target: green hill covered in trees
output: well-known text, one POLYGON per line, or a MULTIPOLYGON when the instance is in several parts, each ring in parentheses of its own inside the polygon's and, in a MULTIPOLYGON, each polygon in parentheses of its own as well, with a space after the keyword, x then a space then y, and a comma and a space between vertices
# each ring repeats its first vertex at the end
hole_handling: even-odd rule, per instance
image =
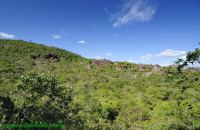
MULTIPOLYGON (((157 65, 150 65, 134 64, 126 62, 114 62, 107 60, 97 60, 84 58, 79 55, 69 52, 65 50, 34 43, 17 40, 0 40, 0 124, 45 122, 50 123, 64 123, 64 129, 93 130, 111 130, 167 130, 171 129, 184 130, 200 130, 200 71, 192 69, 181 69, 187 65, 187 61, 178 60, 178 70, 175 66, 167 67, 161 67, 157 65)), ((198 60, 199 53, 188 53, 187 60, 192 61, 198 60)))

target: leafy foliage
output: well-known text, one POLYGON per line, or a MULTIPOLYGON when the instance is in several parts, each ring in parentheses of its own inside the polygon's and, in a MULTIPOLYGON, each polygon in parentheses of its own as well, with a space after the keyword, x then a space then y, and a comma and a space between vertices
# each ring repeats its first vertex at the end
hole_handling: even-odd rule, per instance
POLYGON ((0 123, 17 123, 44 122, 55 123, 62 122, 66 125, 64 129, 111 129, 122 130, 120 129, 141 130, 167 130, 169 129, 196 130, 200 129, 200 78, 200 70, 184 69, 189 64, 199 62, 199 49, 188 53, 186 60, 178 60, 177 67, 162 67, 150 65, 140 65, 123 62, 113 62, 105 60, 98 61, 90 59, 86 59, 78 55, 56 48, 22 41, 12 40, 0 40, 0 123))
POLYGON ((178 71, 182 71, 180 70, 182 69, 190 64, 192 64, 196 63, 200 64, 200 48, 196 48, 195 51, 191 52, 188 52, 186 58, 186 60, 180 59, 178 59, 177 63, 176 61, 178 71))

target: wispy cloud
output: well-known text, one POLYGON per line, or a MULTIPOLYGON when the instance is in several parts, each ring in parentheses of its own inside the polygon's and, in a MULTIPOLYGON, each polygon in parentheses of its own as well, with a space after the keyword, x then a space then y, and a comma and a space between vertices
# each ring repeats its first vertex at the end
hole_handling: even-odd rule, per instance
POLYGON ((155 55, 148 54, 146 55, 145 55, 139 58, 142 59, 139 61, 147 61, 153 58, 154 56, 155 55))
POLYGON ((16 37, 12 34, 4 33, 5 32, 0 32, 0 39, 14 39, 16 37))
POLYGON ((174 65, 171 63, 167 63, 165 64, 161 64, 159 65, 164 67, 174 65))
POLYGON ((90 27, 90 28, 94 29, 98 29, 97 25, 93 23, 92 23, 90 27))
POLYGON ((186 54, 185 56, 181 56, 180 59, 186 60, 186 54))
POLYGON ((84 40, 79 40, 81 41, 77 41, 77 43, 84 44, 87 42, 84 40))
POLYGON ((134 63, 134 60, 130 59, 128 60, 127 61, 127 62, 132 63, 134 63))
POLYGON ((154 58, 156 58, 163 57, 161 58, 166 57, 172 57, 173 59, 173 57, 177 58, 186 59, 186 52, 184 51, 170 49, 166 49, 166 50, 159 52, 161 53, 156 54, 152 55, 154 54, 149 54, 142 56, 141 56, 139 61, 141 62, 145 62, 150 60, 154 58))
POLYGON ((156 56, 161 57, 173 57, 186 55, 186 52, 185 51, 181 51, 170 49, 166 49, 168 50, 165 50, 156 55, 156 56))
POLYGON ((120 10, 113 15, 112 16, 113 22, 114 20, 113 27, 119 27, 123 25, 128 24, 135 22, 145 22, 150 21, 153 17, 156 11, 156 5, 151 3, 150 4, 150 0, 123 0, 125 1, 120 10))
POLYGON ((97 60, 102 59, 104 58, 100 56, 95 56, 95 59, 99 59, 97 60))
POLYGON ((54 39, 60 39, 61 37, 61 35, 57 34, 53 34, 52 37, 54 39))
POLYGON ((109 52, 105 55, 109 57, 113 55, 111 54, 113 53, 109 52))

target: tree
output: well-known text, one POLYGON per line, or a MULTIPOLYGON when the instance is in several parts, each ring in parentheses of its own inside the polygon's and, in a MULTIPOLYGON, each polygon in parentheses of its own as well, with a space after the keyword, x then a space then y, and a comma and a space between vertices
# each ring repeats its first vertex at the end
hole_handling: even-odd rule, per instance
POLYGON ((190 64, 192 64, 196 63, 200 64, 200 48, 196 48, 195 51, 192 52, 188 52, 186 58, 186 60, 180 59, 179 58, 176 62, 177 66, 177 69, 180 73, 182 70, 182 69, 190 64))
POLYGON ((0 97, 1 105, 0 113, 3 113, 4 117, 1 118, 5 120, 3 123, 9 122, 10 123, 32 123, 36 122, 55 123, 64 123, 66 127, 71 129, 75 127, 81 127, 80 123, 75 115, 79 112, 77 108, 72 106, 72 88, 69 84, 65 85, 61 85, 59 81, 56 76, 57 75, 47 74, 30 74, 26 76, 22 76, 20 82, 16 85, 16 89, 13 93, 12 97, 0 97), (6 106, 7 103, 11 104, 6 106), (79 123, 79 126, 75 125, 79 123), (12 116, 9 114, 12 113, 12 116))

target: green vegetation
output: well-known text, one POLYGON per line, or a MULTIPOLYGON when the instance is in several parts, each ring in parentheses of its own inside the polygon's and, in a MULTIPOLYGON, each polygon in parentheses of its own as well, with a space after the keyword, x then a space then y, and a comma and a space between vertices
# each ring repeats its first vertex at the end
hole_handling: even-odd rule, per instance
POLYGON ((200 52, 198 48, 193 52, 189 52, 186 60, 177 60, 178 67, 162 67, 150 65, 140 65, 123 62, 113 62, 105 60, 97 60, 87 59, 67 51, 53 47, 47 47, 43 45, 23 41, 13 40, 0 40, 0 124, 11 123, 27 123, 36 122, 59 123, 65 123, 65 129, 82 129, 86 130, 90 129, 121 130, 167 130, 171 129, 184 130, 200 130, 200 71, 192 69, 182 69, 191 63, 199 62, 199 58, 200 52))

